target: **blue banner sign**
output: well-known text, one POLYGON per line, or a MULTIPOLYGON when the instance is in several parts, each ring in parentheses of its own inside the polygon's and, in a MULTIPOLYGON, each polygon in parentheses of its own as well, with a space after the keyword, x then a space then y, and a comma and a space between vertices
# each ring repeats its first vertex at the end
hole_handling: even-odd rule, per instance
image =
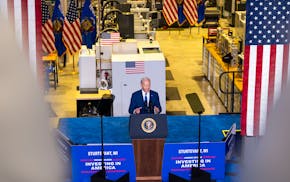
MULTIPOLYGON (((191 176, 190 172, 192 167, 198 167, 198 143, 166 143, 164 146, 164 153, 163 160, 162 177, 163 181, 168 181, 168 176, 170 172, 185 179, 190 180, 191 176)), ((202 142, 200 151, 201 155, 200 165, 201 169, 206 171, 210 173, 212 179, 223 179, 225 174, 225 142, 202 142)))
MULTIPOLYGON (((105 167, 107 176, 106 179, 112 180, 116 180, 128 172, 130 173, 130 181, 134 182, 136 178, 136 174, 134 160, 134 156, 132 144, 112 144, 104 146, 104 153, 105 167)), ((80 145, 76 146, 72 146, 71 150, 72 168, 72 182, 90 182, 90 177, 101 169, 102 163, 101 156, 102 154, 100 145, 80 145)))

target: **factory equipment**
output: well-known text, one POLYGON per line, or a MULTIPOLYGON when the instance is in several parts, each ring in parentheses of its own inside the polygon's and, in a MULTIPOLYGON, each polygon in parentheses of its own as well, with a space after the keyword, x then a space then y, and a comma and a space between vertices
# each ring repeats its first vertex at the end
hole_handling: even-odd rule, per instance
POLYGON ((218 27, 219 16, 220 12, 219 11, 216 7, 207 7, 205 10, 205 21, 203 25, 201 26, 205 28, 208 27, 218 27))
POLYGON ((236 11, 235 22, 235 30, 237 37, 241 39, 241 43, 242 45, 240 46, 241 48, 240 52, 244 52, 244 47, 245 35, 246 19, 246 11, 236 11))

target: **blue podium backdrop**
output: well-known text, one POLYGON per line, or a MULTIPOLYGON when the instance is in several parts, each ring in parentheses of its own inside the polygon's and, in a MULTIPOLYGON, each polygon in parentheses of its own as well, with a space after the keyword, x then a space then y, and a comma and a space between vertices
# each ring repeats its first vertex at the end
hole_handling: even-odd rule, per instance
MULTIPOLYGON (((100 148, 99 144, 101 140, 100 132, 100 118, 95 118, 89 117, 87 118, 66 118, 60 119, 58 129, 58 142, 63 154, 62 159, 66 159, 65 164, 68 168, 68 181, 77 182, 89 182, 90 176, 100 169, 100 148)), ((189 179, 190 167, 197 165, 197 151, 198 131, 198 116, 167 116, 168 126, 168 135, 165 141, 162 174, 163 181, 167 181, 169 171, 179 176, 189 179)), ((105 155, 106 163, 106 167, 108 171, 108 178, 112 180, 116 179, 126 172, 130 172, 130 181, 135 181, 136 174, 133 149, 129 135, 129 117, 104 117, 104 133, 105 151, 111 151, 105 155)), ((223 137, 222 130, 229 129, 234 122, 240 127, 240 115, 211 115, 207 116, 202 116, 201 123, 202 159, 202 169, 209 171, 214 179, 221 179, 224 177, 226 148, 226 143, 222 141, 223 137)))

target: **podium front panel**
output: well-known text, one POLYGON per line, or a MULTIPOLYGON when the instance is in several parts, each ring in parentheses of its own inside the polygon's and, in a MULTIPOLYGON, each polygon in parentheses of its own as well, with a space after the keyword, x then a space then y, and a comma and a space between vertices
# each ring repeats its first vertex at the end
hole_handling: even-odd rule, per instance
POLYGON ((168 131, 167 124, 167 116, 164 114, 140 114, 138 115, 131 115, 130 118, 129 132, 132 139, 143 139, 162 138, 166 138, 167 136, 168 131))

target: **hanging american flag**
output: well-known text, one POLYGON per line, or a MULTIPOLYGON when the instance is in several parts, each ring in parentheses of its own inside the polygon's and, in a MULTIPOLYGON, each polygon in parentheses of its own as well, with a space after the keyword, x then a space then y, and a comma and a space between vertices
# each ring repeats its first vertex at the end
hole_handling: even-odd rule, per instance
POLYGON ((15 32, 15 36, 19 46, 29 58, 29 63, 32 70, 35 75, 41 81, 42 71, 42 62, 40 62, 42 54, 42 7, 41 5, 42 1, 28 0, 0 0, 0 7, 1 15, 8 19, 12 26, 13 31, 15 32))
POLYGON ((64 22, 63 35, 63 39, 66 46, 72 54, 73 54, 80 50, 81 46, 82 39, 81 35, 80 22, 77 11, 77 8, 75 0, 71 0, 70 3, 66 18, 64 22))
POLYGON ((197 4, 196 0, 184 0, 183 5, 183 12, 187 19, 190 25, 193 26, 197 21, 198 17, 197 8, 197 4))
POLYGON ((125 62, 125 73, 128 74, 141 74, 145 72, 144 67, 144 61, 127 61, 129 62, 125 62))
POLYGON ((269 0, 247 0, 246 27, 246 32, 244 65, 242 103, 241 127, 243 135, 253 136, 264 135, 265 129, 267 114, 274 105, 287 81, 290 81, 289 40, 290 1, 280 0, 271 1, 269 0))
POLYGON ((162 11, 165 19, 168 25, 170 26, 178 20, 178 11, 177 4, 176 0, 164 0, 163 10, 162 11))
POLYGON ((111 44, 116 43, 120 42, 120 33, 116 32, 106 33, 108 32, 103 32, 101 38, 100 42, 102 46, 103 45, 113 45, 111 44))
POLYGON ((54 43, 55 39, 53 31, 53 26, 52 22, 50 18, 48 6, 45 1, 46 0, 42 0, 41 2, 42 18, 42 47, 43 51, 47 53, 51 53, 55 51, 56 48, 55 47, 54 43))

